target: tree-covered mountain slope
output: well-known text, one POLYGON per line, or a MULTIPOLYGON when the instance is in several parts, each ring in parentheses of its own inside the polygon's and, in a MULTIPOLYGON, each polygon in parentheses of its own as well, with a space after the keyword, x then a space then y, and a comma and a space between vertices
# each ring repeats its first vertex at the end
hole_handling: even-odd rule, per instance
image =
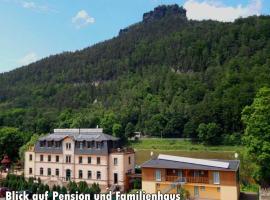
POLYGON ((240 118, 243 107, 250 104, 257 90, 262 87, 270 85, 270 16, 257 16, 239 19, 232 23, 225 23, 213 21, 194 21, 186 19, 186 12, 183 8, 176 5, 158 7, 153 11, 144 14, 142 21, 120 31, 118 36, 76 52, 67 52, 46 58, 24 67, 0 75, 0 126, 11 126, 38 133, 46 132, 55 127, 94 127, 98 124, 108 132, 118 134, 129 133, 136 130, 152 136, 183 137, 198 137, 209 142, 226 142, 237 141, 243 130, 240 118))

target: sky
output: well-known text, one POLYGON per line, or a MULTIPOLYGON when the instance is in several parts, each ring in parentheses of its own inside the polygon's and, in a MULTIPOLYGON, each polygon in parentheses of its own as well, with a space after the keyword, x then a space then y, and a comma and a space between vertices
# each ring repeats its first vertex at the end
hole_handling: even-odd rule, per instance
POLYGON ((0 72, 6 72, 25 65, 45 57, 66 51, 72 51, 79 50, 97 43, 111 38, 117 36, 120 29, 142 20, 143 13, 153 10, 156 6, 163 4, 177 4, 184 7, 187 11, 187 18, 196 20, 211 19, 221 21, 233 21, 237 18, 263 14, 264 15, 270 14, 270 0, 0 0, 0 72))

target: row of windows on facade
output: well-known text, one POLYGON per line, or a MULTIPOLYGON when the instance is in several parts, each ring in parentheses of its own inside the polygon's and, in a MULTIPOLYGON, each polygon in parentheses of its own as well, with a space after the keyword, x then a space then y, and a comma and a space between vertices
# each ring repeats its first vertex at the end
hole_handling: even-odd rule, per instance
MULTIPOLYGON (((83 172, 84 171, 80 170, 78 172, 78 177, 79 179, 83 179, 84 178, 83 176, 83 172)), ((96 179, 99 180, 101 179, 101 173, 102 172, 98 171, 96 173, 96 179)), ((52 172, 51 168, 47 168, 47 176, 52 176, 52 172)), ((88 171, 87 173, 87 177, 88 179, 92 179, 92 171, 88 171)), ((44 173, 44 169, 42 168, 40 168, 40 176, 46 175, 44 173)), ((55 176, 59 177, 59 169, 55 169, 55 176)), ((33 169, 31 168, 29 168, 29 174, 33 174, 33 169)))
MULTIPOLYGON (((213 171, 213 183, 216 184, 220 184, 220 176, 219 172, 215 171, 214 173, 213 171)), ((155 177, 156 181, 161 181, 161 170, 159 169, 158 168, 155 172, 155 177)), ((200 177, 200 172, 202 171, 199 171, 195 170, 193 176, 196 177, 200 177)), ((178 177, 183 178, 183 174, 182 170, 179 170, 178 173, 178 177)))
MULTIPOLYGON (((99 149, 103 148, 104 144, 104 142, 100 141, 102 142, 88 141, 84 141, 80 142, 76 141, 75 144, 75 148, 81 149, 86 148, 95 148, 99 149)), ((53 148, 51 147, 60 148, 62 145, 62 143, 58 141, 40 141, 40 147, 49 147, 53 148)), ((66 143, 66 149, 69 150, 70 150, 72 146, 71 143, 66 143)))
MULTIPOLYGON (((71 157, 70 155, 66 155, 66 163, 71 163, 71 157)), ((81 155, 79 158, 79 164, 83 164, 83 158, 81 155)), ((92 162, 92 157, 87 157, 88 163, 89 164, 93 163, 92 162)), ((118 159, 116 158, 114 158, 114 165, 118 165, 118 159)), ((57 154, 55 157, 55 162, 59 162, 59 157, 57 154)), ((41 162, 44 161, 44 156, 42 155, 40 155, 40 160, 41 162)), ((100 157, 97 157, 96 163, 99 164, 100 164, 101 160, 100 162, 100 157)), ((51 162, 51 155, 48 155, 48 157, 47 161, 50 162, 51 162)), ((29 160, 32 161, 33 159, 32 154, 29 155, 29 160)), ((131 157, 128 158, 129 164, 131 164, 131 157)))
MULTIPOLYGON (((71 155, 66 155, 65 160, 66 163, 71 163, 71 155)), ((101 162, 101 161, 100 157, 97 157, 96 160, 96 164, 100 164, 101 162)), ((51 155, 48 155, 47 160, 48 162, 52 162, 52 160, 51 155)), ((88 160, 88 164, 91 164, 92 162, 92 157, 88 157, 87 160, 88 160)), ((81 155, 79 158, 79 163, 82 164, 83 162, 83 158, 81 155)), ((55 157, 55 162, 59 162, 59 157, 57 154, 55 157)), ((43 162, 44 160, 44 155, 40 155, 40 161, 43 162)), ((29 160, 32 161, 33 159, 32 154, 29 155, 29 160)))

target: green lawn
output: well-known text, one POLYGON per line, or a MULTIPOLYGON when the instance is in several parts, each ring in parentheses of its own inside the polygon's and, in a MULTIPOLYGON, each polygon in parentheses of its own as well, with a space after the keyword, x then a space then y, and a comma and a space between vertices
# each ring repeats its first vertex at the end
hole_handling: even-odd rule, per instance
POLYGON ((150 138, 148 139, 144 139, 137 141, 130 141, 130 147, 131 147, 138 150, 150 150, 148 149, 155 150, 171 150, 192 151, 213 151, 232 152, 239 152, 242 148, 242 146, 226 146, 222 145, 212 146, 208 146, 197 143, 192 142, 188 140, 167 139, 154 138, 150 138))

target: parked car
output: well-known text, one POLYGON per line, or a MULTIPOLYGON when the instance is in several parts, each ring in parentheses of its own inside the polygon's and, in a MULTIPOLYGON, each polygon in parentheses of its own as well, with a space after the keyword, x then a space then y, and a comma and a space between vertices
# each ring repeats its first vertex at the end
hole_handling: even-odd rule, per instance
POLYGON ((0 198, 2 198, 6 197, 6 192, 8 191, 12 191, 8 188, 6 187, 1 187, 0 190, 0 198))

